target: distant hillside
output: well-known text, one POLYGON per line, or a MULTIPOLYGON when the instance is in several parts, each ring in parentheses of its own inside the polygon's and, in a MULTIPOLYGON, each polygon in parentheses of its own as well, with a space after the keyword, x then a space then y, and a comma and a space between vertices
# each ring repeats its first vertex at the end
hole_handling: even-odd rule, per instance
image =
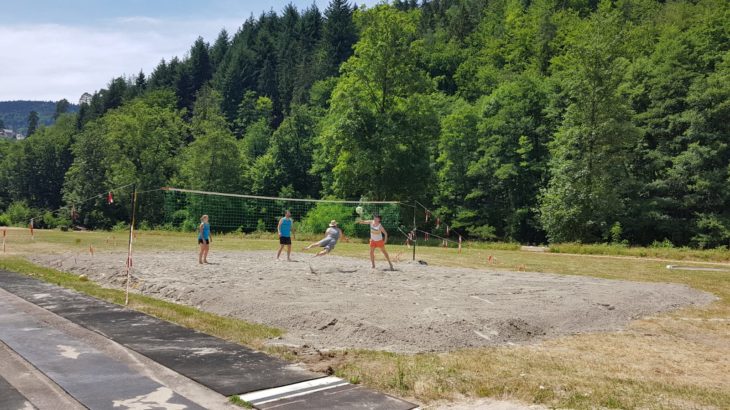
MULTIPOLYGON (((52 124, 56 106, 56 102, 50 101, 27 101, 21 100, 19 101, 0 101, 0 119, 5 124, 5 128, 11 129, 22 134, 26 134, 27 125, 29 113, 32 111, 38 112, 41 124, 48 125, 52 124)), ((74 112, 78 111, 78 106, 72 103, 68 112, 74 112)))

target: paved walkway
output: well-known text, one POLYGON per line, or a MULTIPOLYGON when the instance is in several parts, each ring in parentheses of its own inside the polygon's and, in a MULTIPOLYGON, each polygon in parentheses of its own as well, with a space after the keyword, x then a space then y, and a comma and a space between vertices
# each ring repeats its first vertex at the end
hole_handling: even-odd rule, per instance
MULTIPOLYGON (((307 371, 299 367, 256 351, 134 311, 21 275, 0 271, 0 287, 8 292, 0 292, 0 340, 84 406, 93 409, 145 409, 149 408, 182 409, 210 408, 210 396, 201 405, 195 394, 189 394, 193 388, 176 389, 160 382, 160 377, 150 377, 146 372, 119 360, 109 353, 40 319, 28 309, 21 309, 13 298, 19 298, 135 352, 156 363, 204 386, 222 397, 236 395, 262 409, 378 409, 407 410, 415 408, 413 404, 348 383, 342 380, 307 371)), ((19 404, 23 400, 22 389, 17 388, 19 404)), ((7 408, 25 408, 14 404, 7 408)), ((5 383, 12 389, 12 383, 5 383)))
POLYGON ((0 376, 0 409, 26 409, 30 410, 36 408, 21 393, 6 380, 0 376))

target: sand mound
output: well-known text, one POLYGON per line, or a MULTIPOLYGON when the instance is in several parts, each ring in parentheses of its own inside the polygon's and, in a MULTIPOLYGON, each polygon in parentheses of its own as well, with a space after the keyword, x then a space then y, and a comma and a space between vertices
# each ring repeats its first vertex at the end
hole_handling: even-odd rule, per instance
MULTIPOLYGON (((715 300, 714 296, 682 285, 633 282, 526 272, 495 272, 471 269, 428 266, 410 262, 396 264, 396 271, 371 270, 367 260, 333 256, 314 259, 310 255, 294 254, 295 262, 275 261, 273 252, 216 252, 211 254, 212 265, 198 265, 195 252, 160 252, 135 254, 135 291, 192 306, 211 312, 287 329, 286 337, 271 343, 306 345, 322 349, 343 348, 366 348, 405 352, 441 351, 480 346, 526 342, 573 333, 619 330, 634 319, 683 306, 705 304, 715 300)), ((95 256, 39 255, 31 258, 34 262, 86 276, 106 286, 122 288, 125 254, 98 252, 95 256)))

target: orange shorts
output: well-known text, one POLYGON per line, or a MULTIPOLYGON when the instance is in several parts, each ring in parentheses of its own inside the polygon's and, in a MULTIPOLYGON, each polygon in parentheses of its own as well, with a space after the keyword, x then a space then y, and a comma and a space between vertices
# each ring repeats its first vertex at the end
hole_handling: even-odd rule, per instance
POLYGON ((375 241, 371 239, 370 242, 370 248, 384 248, 385 244, 384 239, 376 241, 375 241))

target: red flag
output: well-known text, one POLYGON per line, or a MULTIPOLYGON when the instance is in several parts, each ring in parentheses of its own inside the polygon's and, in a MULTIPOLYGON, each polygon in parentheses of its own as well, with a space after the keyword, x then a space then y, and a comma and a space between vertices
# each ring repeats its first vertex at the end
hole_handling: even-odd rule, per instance
POLYGON ((110 191, 109 190, 107 198, 107 202, 108 204, 112 204, 114 202, 112 192, 110 191))
POLYGON ((436 222, 436 229, 439 229, 440 225, 440 219, 441 218, 437 217, 436 222))
POLYGON ((429 233, 425 233, 424 235, 424 239, 427 241, 428 241, 430 236, 429 233))
POLYGON ((449 236, 450 234, 450 228, 447 224, 446 226, 446 235, 449 236))
POLYGON ((427 223, 429 220, 430 215, 430 211, 426 210, 425 215, 425 222, 427 223))
POLYGON ((34 223, 33 219, 31 219, 29 224, 29 228, 31 237, 34 237, 34 223))

